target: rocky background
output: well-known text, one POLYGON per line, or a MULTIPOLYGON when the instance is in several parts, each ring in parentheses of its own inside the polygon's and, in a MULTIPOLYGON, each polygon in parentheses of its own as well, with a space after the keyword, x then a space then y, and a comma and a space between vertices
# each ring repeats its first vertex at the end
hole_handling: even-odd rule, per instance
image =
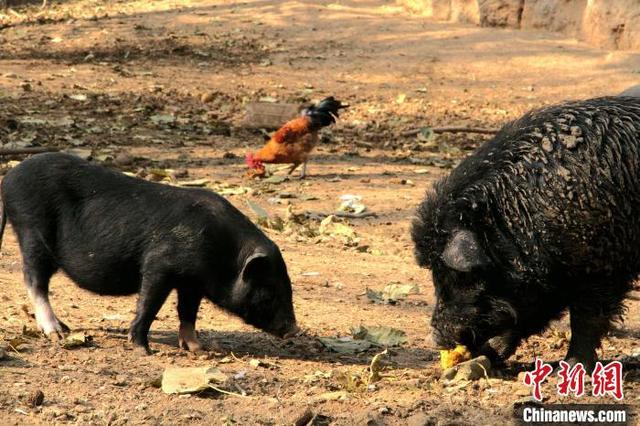
POLYGON ((526 30, 548 30, 576 37, 592 45, 609 49, 632 50, 640 49, 640 2, 635 0, 453 0, 395 0, 415 13, 436 19, 457 22, 466 22, 484 26, 516 28, 526 30))

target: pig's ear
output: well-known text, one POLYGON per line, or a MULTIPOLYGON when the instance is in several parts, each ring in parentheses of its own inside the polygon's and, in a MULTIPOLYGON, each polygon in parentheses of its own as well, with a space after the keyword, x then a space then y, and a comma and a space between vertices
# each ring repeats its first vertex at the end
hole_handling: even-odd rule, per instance
POLYGON ((489 259, 479 244, 476 235, 472 232, 468 230, 455 230, 442 253, 442 258, 447 266, 458 271, 467 272, 479 267, 483 266, 489 263, 489 259))
POLYGON ((260 282, 263 280, 256 279, 264 276, 267 272, 269 266, 268 257, 265 253, 260 251, 256 251, 246 259, 243 268, 241 275, 242 279, 245 283, 252 282, 260 282))

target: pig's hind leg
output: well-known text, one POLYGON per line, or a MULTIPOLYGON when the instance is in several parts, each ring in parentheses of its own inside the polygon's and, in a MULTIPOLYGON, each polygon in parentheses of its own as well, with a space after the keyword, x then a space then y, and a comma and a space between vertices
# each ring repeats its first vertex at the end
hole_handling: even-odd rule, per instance
POLYGON ((184 349, 194 352, 203 351, 202 345, 198 339, 195 329, 195 324, 199 307, 203 296, 196 290, 189 288, 181 288, 177 289, 178 297, 178 302, 177 309, 180 322, 179 331, 179 346, 184 349))
POLYGON ((49 338, 62 338, 64 333, 69 332, 69 327, 59 320, 56 316, 50 303, 48 295, 50 278, 57 269, 55 263, 50 254, 50 250, 43 241, 43 237, 36 235, 23 235, 20 239, 21 250, 23 255, 23 269, 24 279, 35 314, 36 321, 39 329, 49 338))

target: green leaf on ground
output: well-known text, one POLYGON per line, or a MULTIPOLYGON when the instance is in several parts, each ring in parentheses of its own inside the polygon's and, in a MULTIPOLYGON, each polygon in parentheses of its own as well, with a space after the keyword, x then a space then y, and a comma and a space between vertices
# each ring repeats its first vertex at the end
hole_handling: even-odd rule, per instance
POLYGON ((361 325, 355 328, 352 328, 352 334, 355 339, 361 339, 380 346, 398 346, 408 341, 407 337, 404 331, 390 327, 382 326, 365 327, 361 325))
POLYGON ((337 338, 329 337, 319 337, 318 340, 327 348, 335 352, 343 354, 352 354, 366 351, 373 345, 368 340, 355 339, 351 337, 341 337, 337 338))

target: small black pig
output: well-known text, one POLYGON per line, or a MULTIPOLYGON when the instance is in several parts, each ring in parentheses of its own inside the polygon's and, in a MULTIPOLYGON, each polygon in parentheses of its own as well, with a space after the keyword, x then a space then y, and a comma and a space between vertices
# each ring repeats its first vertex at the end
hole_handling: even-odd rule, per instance
POLYGON ((435 342, 446 348, 462 343, 478 354, 485 354, 497 361, 503 361, 513 354, 521 340, 544 330, 550 321, 569 311, 572 336, 566 358, 570 363, 580 362, 591 369, 596 361, 596 349, 613 321, 620 320, 624 310, 623 302, 640 270, 640 97, 607 97, 554 106, 534 111, 507 125, 490 141, 486 143, 437 184, 418 209, 412 232, 418 264, 431 269, 437 300, 432 319, 435 342))
POLYGON ((201 299, 206 298, 252 325, 281 337, 296 331, 291 284, 284 261, 277 246, 225 199, 207 190, 179 188, 136 179, 63 153, 49 153, 33 156, 8 172, 1 184, 3 209, 0 236, 8 219, 16 232, 23 259, 24 279, 33 305, 38 326, 47 335, 61 335, 69 328, 56 317, 48 300, 49 279, 59 268, 82 288, 102 295, 126 295, 139 292, 136 314, 130 329, 130 341, 149 352, 147 335, 152 322, 172 289, 178 290, 179 346, 194 351, 201 349, 194 327, 201 299))

